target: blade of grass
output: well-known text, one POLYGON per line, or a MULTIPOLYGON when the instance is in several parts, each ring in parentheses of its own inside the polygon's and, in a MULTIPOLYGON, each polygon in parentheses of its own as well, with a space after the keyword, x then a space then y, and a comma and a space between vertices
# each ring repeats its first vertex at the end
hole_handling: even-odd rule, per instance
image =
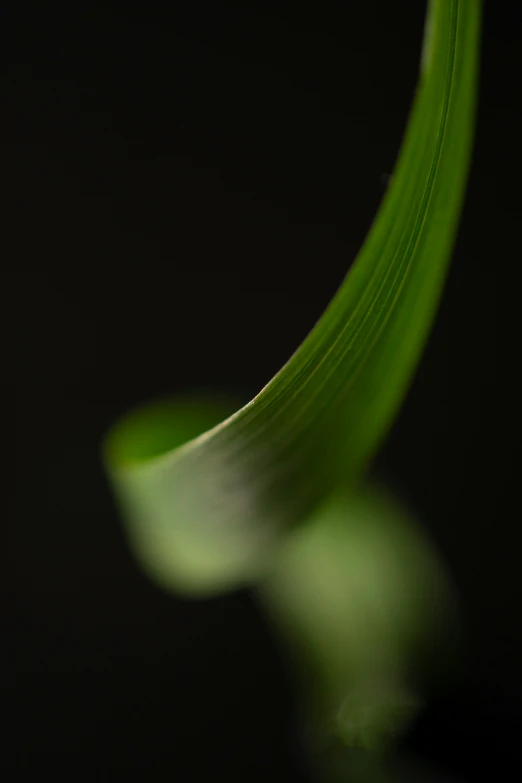
POLYGON ((355 485, 362 477, 391 424, 406 391, 435 315, 458 223, 471 151, 478 58, 480 0, 433 0, 429 3, 419 85, 392 181, 369 234, 353 266, 322 318, 283 368, 251 402, 220 422, 217 413, 207 416, 204 403, 194 417, 181 405, 135 414, 114 428, 106 442, 105 461, 137 552, 151 574, 170 588, 192 592, 212 592, 256 579, 263 572, 281 532, 300 522, 341 482, 355 485), (159 438, 146 436, 147 421, 152 415, 159 438))

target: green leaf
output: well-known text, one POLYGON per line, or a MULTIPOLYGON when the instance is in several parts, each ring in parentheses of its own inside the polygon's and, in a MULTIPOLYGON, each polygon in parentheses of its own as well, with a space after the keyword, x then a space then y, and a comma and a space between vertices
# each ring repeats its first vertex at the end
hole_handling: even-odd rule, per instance
POLYGON ((389 428, 408 387, 436 313, 455 236, 469 164, 474 118, 478 57, 480 0, 434 0, 429 4, 419 84, 395 171, 371 230, 355 262, 323 316, 288 362, 254 399, 235 413, 220 403, 210 408, 205 400, 153 406, 118 423, 106 439, 105 462, 124 515, 135 551, 149 573, 168 588, 193 593, 214 592, 257 580, 264 573, 284 532, 303 521, 340 483, 354 486, 361 480, 389 428))

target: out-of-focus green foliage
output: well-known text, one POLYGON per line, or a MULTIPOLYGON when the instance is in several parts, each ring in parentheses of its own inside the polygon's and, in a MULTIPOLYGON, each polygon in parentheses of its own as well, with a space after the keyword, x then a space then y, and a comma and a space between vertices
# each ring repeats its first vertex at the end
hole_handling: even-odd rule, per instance
POLYGON ((356 492, 340 492, 329 498, 304 524, 290 533, 273 558, 271 568, 257 586, 257 595, 285 643, 298 688, 304 682, 305 713, 311 718, 310 739, 320 751, 334 737, 351 746, 381 751, 405 727, 421 705, 418 694, 419 682, 448 673, 438 671, 442 653, 447 666, 452 666, 453 649, 447 649, 447 637, 456 629, 454 597, 445 571, 412 514, 387 491, 372 485, 356 492))

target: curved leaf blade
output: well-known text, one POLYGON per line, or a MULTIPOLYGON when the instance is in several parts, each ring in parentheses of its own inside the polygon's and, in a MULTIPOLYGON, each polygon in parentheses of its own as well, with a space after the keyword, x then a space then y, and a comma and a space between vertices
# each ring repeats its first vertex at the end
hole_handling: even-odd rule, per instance
POLYGON ((284 367, 250 403, 196 438, 182 443, 179 430, 186 422, 186 412, 173 410, 161 429, 161 440, 144 454, 136 447, 132 426, 140 427, 140 415, 115 427, 106 442, 105 460, 139 557, 160 582, 178 590, 213 591, 256 579, 263 571, 282 530, 303 520, 340 482, 355 485, 364 473, 391 424, 406 391, 435 315, 455 236, 465 186, 472 141, 478 58, 480 0, 434 0, 429 4, 421 71, 417 93, 392 181, 368 237, 353 266, 321 319, 284 367))

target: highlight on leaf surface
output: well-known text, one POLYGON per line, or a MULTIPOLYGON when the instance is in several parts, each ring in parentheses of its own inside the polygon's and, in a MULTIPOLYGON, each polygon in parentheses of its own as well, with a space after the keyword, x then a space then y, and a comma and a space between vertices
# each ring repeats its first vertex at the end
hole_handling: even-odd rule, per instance
POLYGON ((108 436, 104 461, 121 506, 135 552, 150 575, 167 588, 191 594, 212 593, 255 582, 267 572, 272 556, 288 531, 302 523, 338 486, 357 487, 389 428, 412 378, 439 302, 459 218, 471 150, 477 70, 480 0, 432 0, 429 5, 419 82, 403 142, 390 185, 369 234, 355 262, 323 316, 283 368, 252 401, 233 413, 225 406, 181 402, 146 410, 121 421, 108 436))

